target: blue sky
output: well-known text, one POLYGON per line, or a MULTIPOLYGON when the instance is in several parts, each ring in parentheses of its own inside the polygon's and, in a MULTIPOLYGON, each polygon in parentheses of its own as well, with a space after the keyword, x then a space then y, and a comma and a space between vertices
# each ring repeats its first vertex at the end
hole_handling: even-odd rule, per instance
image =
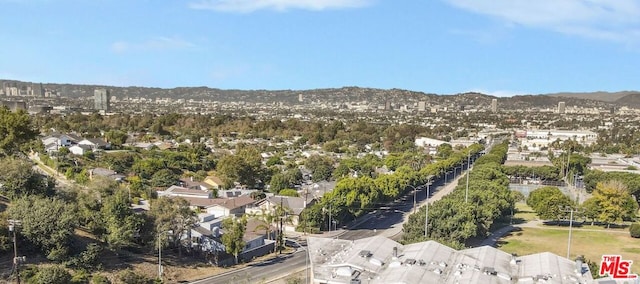
POLYGON ((406 89, 441 94, 478 91, 493 95, 532 94, 566 91, 605 91, 640 90, 640 0, 301 0, 0 0, 0 78, 42 82, 161 87, 204 86, 226 89, 306 89, 351 86, 406 89))

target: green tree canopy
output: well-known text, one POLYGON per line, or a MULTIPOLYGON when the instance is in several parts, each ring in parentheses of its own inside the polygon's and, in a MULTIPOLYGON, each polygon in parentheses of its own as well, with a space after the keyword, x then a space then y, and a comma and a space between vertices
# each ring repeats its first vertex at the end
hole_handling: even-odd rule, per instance
POLYGON ((9 207, 9 215, 14 219, 22 220, 21 234, 23 235, 42 250, 50 260, 64 260, 67 256, 71 239, 78 224, 78 218, 75 207, 60 199, 31 196, 19 199, 13 202, 11 207, 9 207))
POLYGON ((227 253, 233 255, 235 259, 235 263, 238 263, 238 255, 244 250, 245 244, 243 239, 246 229, 246 225, 247 221, 245 217, 241 218, 228 218, 223 221, 223 225, 224 233, 222 236, 222 242, 225 247, 227 253))
POLYGON ((27 195, 49 195, 53 194, 55 184, 54 180, 38 173, 33 170, 33 164, 29 161, 22 159, 10 157, 0 158, 0 185, 0 193, 12 199, 27 195))
POLYGON ((284 196, 297 197, 299 196, 298 192, 294 189, 284 189, 280 191, 279 194, 280 195, 284 196))
POLYGON ((574 205, 570 198, 562 193, 558 187, 546 186, 537 189, 531 192, 527 200, 527 204, 533 208, 540 218, 549 220, 551 219, 556 220, 561 217, 566 215, 565 207, 574 205))
POLYGON ((597 185, 592 197, 598 205, 600 212, 599 216, 600 220, 605 221, 608 223, 619 223, 628 218, 634 217, 636 212, 638 209, 638 204, 629 193, 628 189, 623 182, 615 180, 611 180, 606 182, 600 183, 597 185))
POLYGON ((195 212, 191 210, 187 201, 181 198, 172 198, 160 197, 152 204, 150 214, 153 216, 157 235, 166 232, 170 232, 170 240, 172 240, 172 246, 180 248, 180 242, 182 235, 192 228, 196 224, 197 220, 195 212))
POLYGON ((32 124, 32 122, 27 112, 23 110, 19 110, 15 112, 10 111, 7 107, 1 106, 0 111, 0 155, 11 155, 20 150, 23 145, 28 145, 37 137, 38 132, 32 124))
POLYGON ((311 171, 312 179, 315 183, 316 182, 324 180, 329 180, 334 170, 333 164, 333 160, 329 157, 317 155, 311 155, 305 162, 305 167, 311 171))

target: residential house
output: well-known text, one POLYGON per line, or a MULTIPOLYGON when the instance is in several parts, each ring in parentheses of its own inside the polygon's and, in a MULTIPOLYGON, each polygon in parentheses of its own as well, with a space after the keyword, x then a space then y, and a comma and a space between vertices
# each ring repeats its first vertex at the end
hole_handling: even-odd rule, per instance
POLYGON ((189 178, 181 178, 179 181, 179 185, 186 188, 200 190, 207 191, 211 189, 213 187, 208 184, 203 182, 195 181, 194 181, 193 177, 189 178))
POLYGON ((173 185, 163 191, 158 191, 158 196, 177 197, 182 197, 186 199, 203 199, 210 200, 213 196, 212 192, 208 191, 209 190, 193 189, 175 185, 173 185))
POLYGON ((74 145, 68 148, 70 152, 71 153, 75 155, 83 155, 86 153, 91 151, 91 147, 87 145, 74 145))
POLYGON ((218 190, 217 193, 217 197, 222 198, 232 198, 241 196, 245 195, 250 196, 253 192, 257 192, 260 190, 252 189, 230 189, 228 190, 218 190))
POLYGON ((83 139, 78 136, 72 134, 67 134, 53 133, 40 139, 45 147, 45 151, 49 154, 53 153, 58 151, 60 147, 70 147, 76 144, 83 139))
POLYGON ((296 226, 298 226, 300 213, 307 207, 315 203, 315 199, 308 201, 300 197, 278 196, 269 196, 257 202, 254 207, 247 208, 246 213, 249 214, 259 215, 263 212, 268 212, 272 214, 275 214, 278 207, 282 206, 288 214, 287 219, 289 220, 285 227, 285 231, 294 231, 296 226))
POLYGON ((84 139, 78 142, 78 145, 86 145, 90 147, 94 151, 98 150, 99 149, 105 150, 106 149, 110 149, 111 147, 110 143, 98 138, 90 138, 88 139, 84 139))
POLYGON ((209 185, 214 189, 220 189, 223 187, 224 183, 219 177, 215 176, 207 176, 204 180, 203 182, 209 185))

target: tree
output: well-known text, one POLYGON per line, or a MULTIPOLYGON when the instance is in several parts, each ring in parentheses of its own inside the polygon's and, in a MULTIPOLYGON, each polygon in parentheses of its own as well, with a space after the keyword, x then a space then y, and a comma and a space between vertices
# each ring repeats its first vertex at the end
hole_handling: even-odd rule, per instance
POLYGON ((572 206, 573 204, 569 197, 562 193, 558 187, 546 186, 537 189, 531 192, 527 200, 527 204, 533 208, 541 219, 552 219, 556 220, 561 216, 566 215, 563 209, 567 206, 572 206))
POLYGON ((232 186, 235 181, 253 188, 261 179, 263 171, 262 170, 261 156, 258 150, 253 147, 240 147, 236 155, 229 155, 222 157, 217 165, 217 171, 223 178, 226 187, 228 188, 232 186))
POLYGON ((223 221, 224 234, 222 236, 222 242, 225 247, 227 253, 234 255, 236 265, 238 262, 238 255, 244 250, 245 244, 243 238, 246 230, 246 226, 247 220, 243 217, 241 218, 228 218, 223 221))
POLYGON ((317 155, 311 155, 305 162, 305 167, 311 171, 312 179, 315 183, 316 182, 324 180, 329 180, 334 170, 333 164, 333 160, 329 157, 317 155))
POLYGON ((583 213, 586 218, 591 220, 591 225, 593 225, 596 220, 600 217, 601 211, 600 205, 598 204, 598 200, 594 198, 588 198, 582 205, 581 203, 581 207, 584 213, 583 213))
POLYGON ((125 132, 117 130, 110 130, 105 133, 105 135, 106 141, 115 146, 120 146, 125 143, 128 136, 125 132))
POLYGON ((55 181, 34 171, 32 163, 26 160, 10 157, 0 158, 0 172, 0 193, 7 196, 12 199, 28 195, 51 195, 54 191, 55 181))
POLYGON ((33 196, 21 198, 15 201, 9 209, 9 215, 14 219, 22 220, 22 225, 21 232, 27 239, 46 253, 48 258, 54 260, 61 260, 66 258, 71 239, 78 224, 78 218, 76 210, 73 206, 62 200, 57 198, 47 198, 33 196))
POLYGON ((451 145, 447 143, 444 143, 436 147, 437 152, 437 156, 440 158, 445 159, 449 158, 452 153, 453 153, 453 149, 451 145))
POLYGON ((173 247, 178 247, 180 252, 181 247, 180 242, 184 234, 188 233, 191 228, 196 224, 197 220, 195 212, 190 209, 190 204, 185 200, 181 198, 174 199, 163 197, 158 199, 152 204, 151 211, 151 215, 153 216, 156 229, 156 235, 166 232, 170 232, 170 237, 173 247))
POLYGON ((284 196, 295 197, 299 197, 299 196, 298 192, 294 189, 284 189, 279 192, 279 195, 284 196))
POLYGON ((279 193, 280 191, 289 187, 289 183, 287 178, 286 177, 283 173, 277 173, 271 177, 271 180, 269 184, 269 190, 274 193, 279 193))
POLYGON ((130 204, 127 193, 123 190, 118 190, 116 194, 108 197, 103 200, 103 205, 101 209, 102 217, 105 228, 105 232, 104 239, 112 250, 118 252, 121 248, 134 245, 136 238, 144 224, 144 219, 139 215, 134 213, 130 206, 130 204))
POLYGON ((175 184, 179 180, 179 176, 176 174, 170 169, 161 169, 153 174, 150 183, 151 181, 151 186, 158 187, 168 187, 175 184))
POLYGON ((22 145, 29 145, 31 141, 37 137, 38 132, 33 125, 31 120, 27 112, 23 110, 19 110, 16 112, 12 112, 6 107, 0 107, 0 131, 3 135, 0 136, 0 155, 10 155, 20 150, 22 145))
POLYGON ((628 189, 621 181, 615 180, 611 180, 606 182, 600 183, 597 185, 592 198, 594 198, 600 209, 600 220, 608 222, 608 228, 611 223, 618 223, 622 221, 626 218, 630 218, 635 215, 635 213, 638 209, 638 204, 629 193, 628 189))
POLYGON ((272 226, 276 220, 277 219, 277 215, 272 211, 268 211, 262 208, 260 214, 254 214, 250 216, 254 217, 257 221, 261 223, 254 228, 257 230, 265 230, 268 239, 271 239, 271 232, 272 226))

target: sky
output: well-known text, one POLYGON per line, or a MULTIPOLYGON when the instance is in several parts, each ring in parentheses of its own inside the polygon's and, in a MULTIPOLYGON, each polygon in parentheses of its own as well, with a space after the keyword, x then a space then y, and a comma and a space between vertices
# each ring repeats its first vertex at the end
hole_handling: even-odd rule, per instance
POLYGON ((473 91, 499 96, 542 93, 640 90, 640 0, 0 0, 0 78, 39 82, 157 87, 165 88, 203 86, 224 89, 298 90, 352 86, 389 89, 394 88, 440 94, 451 94, 473 91))

